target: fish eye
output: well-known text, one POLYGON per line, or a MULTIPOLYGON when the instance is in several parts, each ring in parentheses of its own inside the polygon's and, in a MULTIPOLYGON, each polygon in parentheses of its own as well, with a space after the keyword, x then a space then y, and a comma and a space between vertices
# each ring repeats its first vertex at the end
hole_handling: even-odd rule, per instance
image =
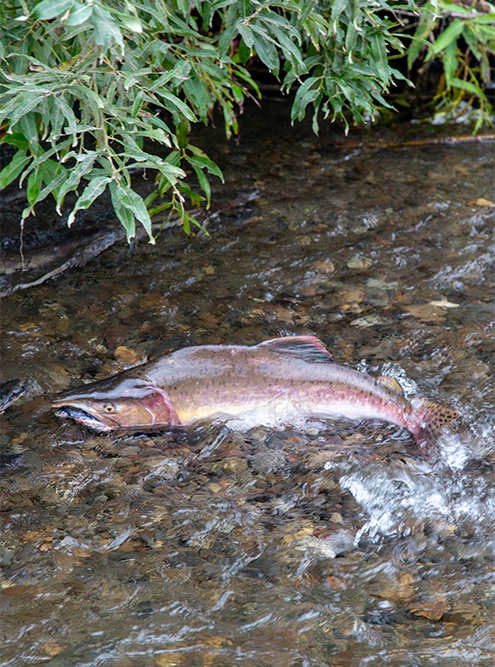
POLYGON ((108 403, 104 405, 104 411, 107 413, 114 413, 116 410, 116 408, 114 404, 112 403, 108 403))

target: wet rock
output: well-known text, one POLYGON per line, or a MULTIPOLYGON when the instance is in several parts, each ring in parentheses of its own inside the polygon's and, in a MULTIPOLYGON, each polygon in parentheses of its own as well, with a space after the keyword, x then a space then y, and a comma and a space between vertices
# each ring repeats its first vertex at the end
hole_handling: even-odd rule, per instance
POLYGON ((307 536, 295 543, 295 548, 299 550, 310 552, 313 555, 322 558, 327 558, 334 559, 337 555, 332 543, 326 540, 324 540, 315 537, 307 536))
POLYGON ((347 267, 350 269, 354 269, 363 270, 369 268, 373 265, 373 261, 371 258, 360 256, 356 256, 347 262, 347 267))
POLYGON ((346 590, 347 588, 345 581, 335 576, 329 576, 325 578, 326 582, 332 590, 346 590))
POLYGON ((285 457, 284 453, 276 450, 270 450, 266 449, 257 453, 253 456, 249 457, 249 463, 254 472, 261 474, 266 474, 279 469, 285 465, 285 457))
POLYGON ((105 449, 111 444, 109 439, 104 437, 93 437, 84 441, 81 446, 83 450, 100 449, 105 449))
POLYGON ((344 529, 331 533, 328 537, 324 538, 327 543, 331 545, 336 555, 342 554, 355 549, 355 545, 354 541, 355 537, 351 531, 344 529))
POLYGON ((123 368, 128 368, 136 366, 143 363, 145 360, 145 355, 127 347, 121 345, 116 348, 114 355, 117 361, 123 365, 123 368))
POLYGON ((14 557, 15 551, 12 549, 7 549, 3 547, 0 547, 0 567, 5 567, 5 568, 9 567, 12 563, 14 557))
POLYGON ((446 312, 443 308, 429 304, 413 304, 415 305, 405 306, 404 309, 415 317, 422 321, 437 323, 444 323, 447 317, 446 312))
POLYGON ((358 318, 350 322, 350 326, 353 326, 361 328, 368 328, 377 325, 386 323, 380 316, 374 315, 370 315, 364 317, 358 318))
POLYGON ((410 573, 402 573, 398 582, 393 585, 392 584, 387 586, 380 592, 380 596, 392 602, 401 604, 405 602, 408 602, 414 598, 416 592, 415 589, 415 579, 410 573))
POLYGON ((224 460, 211 464, 210 466, 213 472, 217 474, 242 474, 248 471, 248 464, 246 460, 241 458, 231 457, 224 460))
POLYGON ((130 445, 126 446, 121 450, 120 451, 120 455, 123 457, 134 457, 141 453, 141 448, 138 446, 128 446, 130 445))
POLYGON ((265 443, 268 437, 271 433, 270 429, 263 427, 260 427, 249 430, 245 435, 251 440, 258 443, 265 443))
POLYGON ((422 602, 418 606, 411 609, 411 612, 418 616, 422 616, 430 620, 436 621, 440 620, 447 610, 447 596, 440 586, 433 584, 428 587, 427 592, 422 596, 423 598, 422 602))
POLYGON ((152 456, 147 458, 143 461, 143 465, 150 470, 153 475, 162 479, 169 480, 176 479, 180 471, 180 465, 174 460, 166 457, 152 456))
POLYGON ((113 463, 116 469, 120 469, 129 467, 133 465, 133 461, 130 459, 122 456, 115 459, 114 459, 113 463))

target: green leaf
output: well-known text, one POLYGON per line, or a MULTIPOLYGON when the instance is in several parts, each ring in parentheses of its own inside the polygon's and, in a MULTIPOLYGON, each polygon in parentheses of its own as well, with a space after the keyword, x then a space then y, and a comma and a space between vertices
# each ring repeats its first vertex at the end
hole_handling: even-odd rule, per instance
POLYGON ((251 12, 251 5, 250 0, 237 0, 238 9, 240 17, 245 18, 249 16, 251 12))
POLYGON ((465 24, 463 20, 456 18, 450 24, 447 28, 436 40, 431 47, 431 52, 435 55, 444 50, 448 45, 459 37, 463 30, 465 24))
POLYGON ((18 150, 8 165, 1 170, 0 175, 0 190, 2 190, 15 180, 19 176, 26 166, 32 159, 31 156, 28 156, 26 151, 22 150, 18 150))
POLYGON ((297 74, 301 73, 306 70, 301 51, 297 40, 292 33, 288 36, 285 31, 285 26, 284 29, 277 26, 272 26, 271 31, 279 46, 283 51, 285 57, 292 61, 297 68, 297 74))
POLYGON ((81 100, 88 99, 90 106, 92 100, 96 106, 95 109, 101 109, 105 107, 105 101, 94 91, 90 88, 81 84, 77 84, 71 87, 71 92, 78 94, 74 96, 81 100))
POLYGON ((280 62, 277 50, 271 39, 267 37, 263 38, 253 32, 253 37, 254 47, 261 61, 272 71, 277 75, 278 74, 280 62))
MULTIPOLYGON (((66 119, 68 124, 68 134, 75 134, 77 130, 77 121, 74 113, 72 109, 67 102, 64 96, 56 96, 55 99, 55 103, 59 108, 61 112, 66 119)), ((52 134, 51 138, 55 138, 52 134)))
POLYGON ((336 79, 336 83, 344 95, 347 101, 354 105, 355 103, 355 93, 354 88, 342 79, 336 79))
POLYGON ((245 44, 248 48, 252 48, 254 44, 254 37, 253 32, 250 26, 243 24, 238 24, 238 31, 241 35, 243 39, 245 44))
POLYGON ((251 58, 251 48, 247 46, 243 38, 242 38, 240 42, 238 51, 239 57, 240 62, 244 64, 251 58))
POLYGON ((25 151, 29 150, 29 143, 26 139, 23 133, 16 133, 8 134, 8 133, 3 136, 1 140, 3 143, 7 143, 15 146, 19 149, 25 151))
POLYGON ((78 2, 75 2, 71 9, 70 14, 65 23, 69 26, 77 26, 89 20, 92 14, 93 10, 92 5, 84 5, 78 2))
POLYGON ((40 150, 38 135, 38 132, 35 119, 34 112, 30 112, 21 117, 20 121, 20 125, 24 135, 27 140, 28 140, 31 152, 35 156, 37 156, 40 150))
POLYGON ((68 192, 76 189, 82 177, 91 171, 96 158, 98 154, 94 151, 90 151, 78 161, 73 169, 71 169, 68 177, 59 190, 57 198, 57 212, 61 215, 61 207, 63 204, 65 196, 68 192))
POLYGON ((42 176, 43 183, 47 183, 54 179, 58 174, 63 172, 64 168, 57 162, 48 158, 47 160, 40 164, 39 166, 42 176))
POLYGON ((337 21, 344 10, 347 7, 349 0, 335 0, 332 7, 331 20, 333 21, 337 21))
POLYGON ((388 64, 387 51, 385 41, 383 34, 379 33, 371 36, 370 39, 374 61, 373 61, 378 75, 384 84, 387 83, 390 75, 390 69, 388 64))
POLYGON ((201 169, 206 168, 208 172, 220 178, 223 182, 224 180, 222 172, 216 164, 212 160, 205 156, 188 156, 187 160, 192 166, 196 166, 201 169))
POLYGON ((44 0, 36 5, 31 15, 34 19, 43 20, 50 20, 67 11, 71 7, 75 0, 44 0))
POLYGON ((181 112, 188 120, 195 122, 196 118, 194 114, 190 108, 176 96, 169 92, 165 90, 161 90, 157 92, 162 100, 166 100, 162 103, 172 114, 180 119, 181 112), (169 103, 167 105, 165 101, 169 103))
POLYGON ((452 86, 452 81, 458 65, 456 54, 456 42, 452 41, 446 48, 443 55, 443 59, 445 79, 446 86, 449 91, 452 86))
POLYGON ((67 223, 69 227, 72 225, 75 219, 76 212, 79 210, 86 209, 103 193, 107 185, 113 180, 109 177, 97 176, 90 181, 83 191, 81 195, 77 200, 69 216, 67 223))
POLYGON ((213 103, 208 92, 208 88, 205 82, 196 75, 194 72, 191 77, 186 81, 184 83, 184 90, 187 100, 204 123, 206 124, 213 108, 213 103))
POLYGON ((320 77, 308 77, 297 91, 291 112, 291 119, 293 123, 295 119, 302 120, 305 115, 307 105, 316 100, 319 95, 319 87, 320 77))
POLYGON ((189 136, 191 129, 190 123, 185 120, 178 124, 176 135, 177 137, 177 143, 179 148, 183 149, 188 145, 189 141, 189 136))
POLYGON ((481 77, 482 81, 486 84, 490 84, 490 78, 491 74, 490 67, 490 63, 487 54, 483 52, 481 59, 481 65, 480 69, 481 77))
MULTIPOLYGON (((57 192, 59 187, 61 186, 68 175, 67 170, 64 170, 60 173, 51 181, 41 191, 38 195, 35 203, 39 202, 45 199, 49 194, 57 192)), ((23 212, 23 218, 26 217, 25 214, 29 209, 25 209, 23 212)))
POLYGON ((462 36, 465 41, 470 48, 475 57, 479 60, 482 58, 482 54, 479 49, 480 45, 477 33, 471 29, 469 25, 465 25, 462 36))
POLYGON ((191 202, 194 206, 200 206, 201 202, 205 200, 205 198, 194 191, 186 183, 182 183, 179 188, 180 192, 190 198, 191 202))
POLYGON ((36 108, 40 102, 40 95, 38 94, 29 93, 25 95, 19 94, 15 110, 9 115, 8 120, 11 128, 18 122, 20 118, 36 108))
POLYGON ((192 216, 186 211, 183 209, 180 211, 182 220, 183 228, 186 234, 190 236, 191 223, 198 227, 206 236, 208 233, 200 223, 192 216))
POLYGON ((430 44, 427 40, 427 38, 433 31, 436 25, 437 21, 433 19, 425 18, 427 19, 422 19, 412 39, 411 45, 408 50, 407 63, 408 70, 409 71, 424 45, 430 46, 430 44))
POLYGON ((234 98, 235 102, 241 106, 245 98, 245 93, 244 89, 238 86, 234 85, 232 87, 232 91, 234 98))
POLYGON ((483 92, 479 86, 473 83, 459 79, 454 77, 452 80, 452 86, 463 90, 478 97, 483 98, 484 96, 483 92))
POLYGON ((182 215, 181 213, 183 228, 185 232, 189 237, 190 233, 190 217, 186 212, 185 210, 182 210, 182 215))
POLYGON ((123 204, 119 193, 121 189, 112 181, 110 184, 110 190, 112 203, 116 214, 126 233, 126 237, 128 242, 135 237, 135 218, 133 212, 123 204))
POLYGON ((486 14, 479 15, 473 20, 473 24, 484 24, 495 25, 495 13, 491 12, 486 14))
POLYGON ((139 137, 147 137, 167 146, 167 147, 171 147, 171 142, 166 133, 161 130, 156 130, 150 129, 148 130, 137 130, 134 134, 134 136, 139 137))
POLYGON ((198 179, 200 186, 206 195, 207 203, 207 207, 209 210, 210 206, 211 188, 208 179, 204 173, 203 173, 202 169, 194 165, 192 165, 198 179))
POLYGON ((232 43, 238 33, 238 25, 233 26, 228 28, 223 31, 219 40, 218 46, 219 54, 220 59, 223 60, 231 46, 232 43))
MULTIPOLYGON (((345 43, 345 48, 349 55, 349 59, 350 59, 353 51, 357 41, 358 33, 355 27, 354 23, 350 23, 347 28, 347 31, 345 43)), ((352 60, 349 60, 350 63, 352 60)))
MULTIPOLYGON (((51 157, 55 155, 59 156, 61 154, 69 147, 71 140, 69 139, 60 143, 46 151, 43 152, 35 158, 29 166, 24 172, 21 176, 21 184, 26 176, 31 170, 36 168, 40 165, 48 161, 49 163, 51 157)), ((65 170, 60 164, 60 172, 65 172, 65 170)))
MULTIPOLYGON (((312 129, 315 135, 319 136, 319 126, 318 117, 320 104, 320 100, 314 103, 314 110, 312 122, 312 129)), ((321 101, 322 95, 322 94, 320 94, 320 99, 321 101)))
MULTIPOLYGON (((121 207, 132 213, 132 216, 138 219, 144 227, 148 234, 150 243, 154 244, 155 242, 151 229, 151 220, 145 204, 142 198, 136 193, 132 189, 118 185, 112 193, 112 200, 115 208, 115 199, 119 204, 119 211, 121 207)), ((124 216, 127 224, 130 216, 124 216)), ((119 212, 116 210, 117 214, 120 218, 119 212)), ((129 227, 125 227, 127 233, 129 227)))
POLYGON ((114 41, 123 47, 123 37, 118 25, 112 18, 109 12, 108 12, 98 5, 94 4, 93 7, 93 14, 94 38, 96 43, 106 52, 112 41, 114 41))
POLYGON ((27 182, 27 200, 30 205, 33 205, 36 201, 40 193, 43 182, 41 169, 38 168, 30 173, 27 182))
POLYGON ((122 23, 126 28, 132 32, 139 34, 143 32, 143 27, 141 22, 138 17, 125 14, 118 12, 117 14, 120 19, 122 23))

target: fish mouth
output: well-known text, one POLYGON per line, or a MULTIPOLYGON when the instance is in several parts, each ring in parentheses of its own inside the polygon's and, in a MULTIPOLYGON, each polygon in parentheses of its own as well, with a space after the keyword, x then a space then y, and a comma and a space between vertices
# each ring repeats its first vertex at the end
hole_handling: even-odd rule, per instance
POLYGON ((60 417, 73 419, 93 429, 100 431, 111 431, 112 427, 107 424, 94 415, 91 414, 80 408, 76 408, 69 406, 53 406, 58 408, 55 414, 60 417))

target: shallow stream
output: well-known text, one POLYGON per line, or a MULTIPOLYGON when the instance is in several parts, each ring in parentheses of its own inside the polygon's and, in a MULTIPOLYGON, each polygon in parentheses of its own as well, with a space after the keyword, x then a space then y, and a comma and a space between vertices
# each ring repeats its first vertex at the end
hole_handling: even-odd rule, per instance
MULTIPOLYGON (((2 595, 2 667, 384 667, 492 667, 495 663, 495 489, 494 330, 493 143, 370 148, 336 144, 343 136, 330 126, 316 138, 305 124, 291 128, 286 105, 271 102, 261 111, 247 110, 240 146, 225 143, 220 129, 197 140, 225 172, 225 184, 215 183, 211 210, 202 219, 207 230, 188 239, 180 228, 163 230, 155 247, 139 241, 131 250, 121 241, 85 266, 2 299, 2 380, 21 377, 29 390, 2 416, 1 449, 11 455, 0 479, 3 538, 0 554, 2 595), (197 344, 254 344, 270 338, 298 334, 317 334, 340 364, 397 378, 408 396, 419 395, 459 410, 462 418, 439 435, 436 462, 426 461, 405 430, 386 424, 311 423, 304 429, 230 431, 217 424, 155 434, 102 435, 56 417, 50 407, 50 395, 136 365, 150 356, 197 344)), ((357 141, 392 143, 433 136, 433 129, 415 126, 350 133, 357 141)), ((79 225, 112 223, 112 213, 103 200, 79 225)), ((26 237, 50 228, 52 212, 48 209, 27 224, 26 237)), ((24 205, 14 201, 4 213, 12 222, 24 205)), ((136 188, 146 191, 149 181, 136 179, 136 188)))

